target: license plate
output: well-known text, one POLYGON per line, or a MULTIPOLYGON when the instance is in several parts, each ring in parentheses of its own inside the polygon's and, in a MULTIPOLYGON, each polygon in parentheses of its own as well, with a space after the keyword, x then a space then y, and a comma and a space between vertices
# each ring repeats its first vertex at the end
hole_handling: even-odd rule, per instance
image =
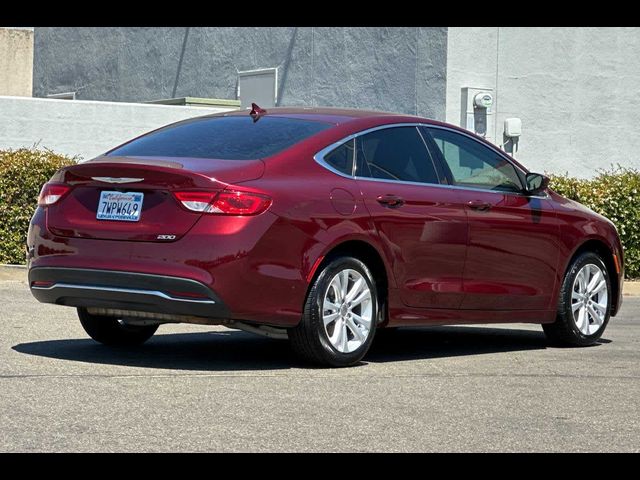
POLYGON ((135 222, 140 219, 144 194, 137 192, 131 192, 103 191, 101 193, 96 216, 97 220, 105 220, 128 221, 135 222))

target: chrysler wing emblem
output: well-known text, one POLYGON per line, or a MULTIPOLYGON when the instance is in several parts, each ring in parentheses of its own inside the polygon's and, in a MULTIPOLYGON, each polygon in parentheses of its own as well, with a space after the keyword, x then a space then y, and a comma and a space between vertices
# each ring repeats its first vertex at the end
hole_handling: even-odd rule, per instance
POLYGON ((101 182, 117 184, 132 183, 140 182, 144 180, 144 178, 139 178, 117 177, 91 177, 93 180, 101 182))

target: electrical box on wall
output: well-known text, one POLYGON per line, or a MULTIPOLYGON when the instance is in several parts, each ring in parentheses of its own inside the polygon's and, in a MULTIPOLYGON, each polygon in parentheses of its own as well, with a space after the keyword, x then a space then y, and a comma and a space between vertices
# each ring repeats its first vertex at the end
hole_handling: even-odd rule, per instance
POLYGON ((238 89, 237 94, 243 109, 250 108, 252 103, 256 103, 263 108, 275 107, 277 105, 278 81, 278 67, 238 72, 238 89))
POLYGON ((461 110, 461 126, 464 128, 493 142, 495 128, 494 121, 494 105, 495 101, 493 89, 488 88, 462 87, 461 110))
POLYGON ((506 118, 504 122, 504 134, 506 137, 515 138, 522 136, 522 123, 520 118, 506 118))

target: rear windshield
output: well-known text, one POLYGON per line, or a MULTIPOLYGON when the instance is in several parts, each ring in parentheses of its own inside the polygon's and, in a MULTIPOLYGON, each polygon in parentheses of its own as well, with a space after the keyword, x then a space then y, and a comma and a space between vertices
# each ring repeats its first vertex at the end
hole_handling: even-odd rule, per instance
POLYGON ((303 140, 332 126, 327 123, 287 118, 265 116, 255 122, 247 113, 247 116, 236 116, 193 119, 152 132, 111 151, 106 155, 113 156, 152 156, 209 158, 233 160, 246 160, 268 157, 284 150, 303 140))

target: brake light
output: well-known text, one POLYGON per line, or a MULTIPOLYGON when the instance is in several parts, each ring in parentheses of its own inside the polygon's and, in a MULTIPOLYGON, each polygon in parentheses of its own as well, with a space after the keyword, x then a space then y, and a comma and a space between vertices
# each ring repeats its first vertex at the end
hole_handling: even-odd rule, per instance
POLYGON ((71 188, 67 185, 51 183, 46 183, 42 188, 38 200, 38 205, 42 207, 49 206, 54 204, 60 200, 71 188))
POLYGON ((174 192, 174 196, 187 209, 193 211, 211 214, 232 215, 256 215, 265 211, 271 204, 271 198, 264 195, 248 192, 228 190, 219 193, 211 192, 174 192))
POLYGON ((252 193, 237 191, 222 191, 213 203, 211 213, 217 213, 231 215, 255 215, 261 213, 267 209, 271 203, 271 199, 266 196, 252 193))

